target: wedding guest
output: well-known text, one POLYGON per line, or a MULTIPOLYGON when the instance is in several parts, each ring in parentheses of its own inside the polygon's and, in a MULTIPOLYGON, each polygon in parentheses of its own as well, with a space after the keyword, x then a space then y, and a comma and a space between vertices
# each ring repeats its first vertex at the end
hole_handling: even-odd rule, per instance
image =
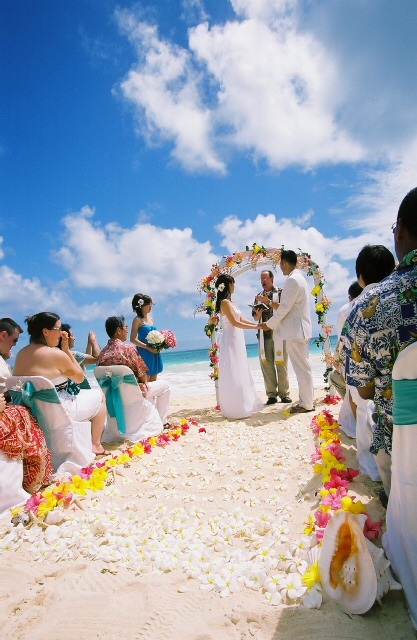
POLYGON ((89 364, 96 364, 97 358, 100 352, 100 347, 97 341, 95 333, 93 331, 89 331, 86 352, 81 352, 74 349, 76 339, 70 325, 67 323, 62 323, 61 330, 66 332, 68 335, 68 341, 69 347, 75 358, 84 370, 89 364))
POLYGON ((389 496, 391 481, 390 459, 393 431, 392 408, 393 403, 392 386, 392 370, 399 351, 417 340, 417 304, 415 292, 417 277, 417 187, 405 196, 399 208, 396 221, 392 226, 395 250, 399 263, 392 273, 369 291, 362 295, 361 299, 348 317, 344 349, 346 358, 346 382, 356 387, 361 398, 374 401, 377 415, 377 423, 374 431, 371 452, 377 455, 377 461, 384 487, 385 494, 389 496))
POLYGON ((291 408, 289 412, 293 415, 314 410, 314 388, 312 371, 309 359, 309 340, 312 336, 312 329, 309 304, 309 293, 306 280, 302 273, 296 268, 297 262, 297 254, 291 250, 282 250, 280 266, 282 272, 287 278, 281 293, 281 303, 275 304, 277 308, 270 320, 260 325, 262 329, 279 329, 279 339, 286 342, 287 351, 297 378, 299 390, 299 403, 291 408))
MULTIPOLYGON (((267 405, 275 404, 279 396, 281 403, 291 403, 292 401, 289 395, 288 358, 285 341, 282 341, 282 357, 277 361, 274 345, 273 330, 258 330, 257 335, 259 343, 259 358, 267 396, 267 405)), ((252 316, 258 321, 266 322, 272 317, 275 305, 279 303, 282 289, 278 288, 274 286, 274 276, 272 271, 264 269, 261 273, 261 284, 263 289, 255 298, 252 316), (261 309, 255 305, 260 303, 266 305, 268 309, 261 309)))
POLYGON ((170 389, 167 381, 155 380, 147 380, 147 366, 132 344, 126 343, 128 332, 128 327, 123 316, 112 316, 106 319, 105 326, 109 340, 107 344, 100 353, 97 359, 97 366, 125 365, 131 369, 136 378, 144 396, 149 400, 153 400, 163 423, 165 429, 171 426, 167 420, 170 402, 170 389))
POLYGON ((14 375, 19 376, 43 376, 49 379, 55 386, 62 405, 72 419, 76 421, 90 421, 92 434, 92 451, 98 456, 108 455, 101 444, 101 438, 107 413, 103 395, 100 389, 82 389, 76 394, 72 394, 67 391, 68 379, 80 384, 84 379, 84 372, 76 360, 69 347, 68 334, 62 331, 60 317, 52 312, 42 312, 26 318, 27 327, 30 338, 30 344, 22 349, 16 356, 14 375), (61 338, 61 349, 57 348, 61 338))
MULTIPOLYGON (((381 461, 390 464, 390 460, 382 453, 378 456, 374 456, 370 451, 375 425, 371 419, 374 408, 372 400, 363 399, 355 386, 348 384, 347 390, 356 408, 356 427, 354 437, 356 437, 357 457, 361 472, 369 476, 373 481, 380 481, 383 473, 383 464, 381 469, 381 461)), ((363 298, 365 294, 372 290, 394 270, 395 260, 393 255, 384 245, 366 245, 358 254, 355 265, 358 281, 363 289, 361 294, 353 301, 351 310, 347 317, 342 333, 340 342, 343 348, 345 342, 345 337, 349 324, 349 318, 363 298)), ((342 368, 343 366, 343 353, 342 355, 342 368)))
POLYGON ((136 347, 138 353, 144 361, 147 366, 147 374, 149 382, 157 379, 157 375, 163 370, 163 363, 161 355, 158 350, 147 343, 147 336, 151 331, 156 329, 151 313, 153 302, 150 296, 138 293, 132 298, 132 308, 136 315, 133 321, 130 336, 130 340, 136 347))
MULTIPOLYGON (((346 383, 344 378, 340 371, 338 362, 339 356, 339 351, 341 343, 338 342, 334 354, 334 368, 329 375, 329 382, 343 399, 339 413, 338 420, 341 429, 350 437, 356 437, 356 405, 353 401, 349 391, 346 392, 346 383)), ((362 292, 362 288, 356 279, 348 288, 348 302, 339 309, 336 324, 338 341, 340 340, 342 329, 345 322, 353 306, 353 302, 358 296, 362 292)))
POLYGON ((20 334, 24 331, 12 318, 0 318, 0 393, 6 393, 5 380, 11 376, 11 370, 9 366, 6 362, 12 355, 12 348, 17 344, 20 334))
POLYGON ((30 493, 35 493, 50 481, 53 471, 51 460, 51 455, 46 444, 44 434, 30 411, 27 407, 7 404, 3 394, 0 394, 0 449, 8 458, 23 461, 23 488, 30 493))

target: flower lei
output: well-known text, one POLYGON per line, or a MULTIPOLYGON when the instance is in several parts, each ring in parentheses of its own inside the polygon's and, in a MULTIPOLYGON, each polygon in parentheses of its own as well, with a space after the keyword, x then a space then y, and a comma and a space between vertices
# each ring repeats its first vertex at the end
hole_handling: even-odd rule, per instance
POLYGON ((105 461, 96 463, 82 469, 79 474, 72 475, 67 481, 57 483, 48 487, 42 491, 32 495, 23 507, 16 507, 11 510, 13 518, 23 511, 33 515, 37 519, 45 519, 48 513, 59 507, 67 507, 79 496, 85 496, 89 490, 95 492, 103 490, 109 478, 109 474, 118 466, 127 464, 133 459, 151 453, 154 446, 164 447, 172 441, 177 441, 182 435, 186 435, 191 425, 199 425, 195 418, 181 419, 179 426, 175 426, 169 430, 162 433, 158 436, 151 437, 146 440, 127 447, 121 454, 116 455, 105 461))
MULTIPOLYGON (((320 503, 313 516, 309 516, 303 533, 311 536, 311 547, 321 543, 325 529, 334 513, 341 510, 350 512, 354 514, 367 513, 364 504, 353 496, 348 495, 349 484, 360 472, 346 466, 339 435, 340 431, 338 422, 334 419, 330 410, 326 409, 319 414, 313 417, 310 425, 316 438, 317 443, 315 452, 311 455, 315 473, 321 475, 323 480, 323 486, 317 493, 320 503)), ((322 598, 319 592, 321 587, 318 562, 314 562, 302 576, 303 583, 307 586, 309 591, 304 598, 304 604, 309 607, 318 608, 321 604, 322 598)), ((364 529, 364 534, 370 541, 378 538, 381 532, 382 522, 373 522, 368 515, 364 529)))
MULTIPOLYGON (((254 242, 251 249, 247 245, 245 251, 236 252, 232 255, 224 257, 224 262, 213 264, 210 274, 202 279, 198 285, 199 291, 204 293, 206 297, 205 301, 197 307, 194 315, 199 312, 205 312, 209 317, 204 328, 206 334, 214 344, 219 321, 219 315, 215 313, 216 301, 216 294, 215 281, 221 273, 236 274, 248 268, 256 269, 258 265, 265 265, 270 264, 275 268, 280 264, 283 246, 279 249, 265 247, 254 242)), ((330 337, 333 329, 332 325, 326 324, 326 313, 333 302, 322 292, 325 281, 317 263, 313 261, 308 253, 299 251, 297 267, 314 278, 315 286, 311 292, 315 299, 315 309, 318 321, 322 328, 322 333, 317 340, 318 346, 322 345, 324 350, 324 358, 326 362, 326 369, 324 375, 325 384, 327 385, 328 376, 332 368, 332 357, 330 349, 330 337)), ((218 378, 218 366, 209 375, 215 382, 218 378)), ((212 349, 209 348, 210 366, 212 366, 212 349)))

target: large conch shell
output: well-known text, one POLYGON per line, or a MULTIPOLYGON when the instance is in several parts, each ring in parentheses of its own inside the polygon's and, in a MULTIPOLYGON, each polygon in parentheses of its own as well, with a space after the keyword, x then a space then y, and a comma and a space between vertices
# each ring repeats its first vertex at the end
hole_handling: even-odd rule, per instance
POLYGON ((362 515, 356 516, 348 512, 340 511, 333 516, 325 529, 319 561, 320 578, 323 588, 334 600, 338 602, 345 612, 353 614, 363 614, 371 608, 377 597, 377 577, 372 558, 368 549, 363 530, 364 523, 366 516, 362 515))

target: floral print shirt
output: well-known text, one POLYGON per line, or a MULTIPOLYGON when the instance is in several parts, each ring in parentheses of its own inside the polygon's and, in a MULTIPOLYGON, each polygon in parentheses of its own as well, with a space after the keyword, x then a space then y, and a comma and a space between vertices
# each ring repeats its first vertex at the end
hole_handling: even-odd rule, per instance
POLYGON ((124 365, 130 368, 139 383, 141 380, 146 373, 148 368, 141 357, 137 352, 135 346, 129 343, 124 342, 119 339, 110 339, 107 344, 100 353, 97 359, 97 365, 99 366, 124 365))
POLYGON ((344 344, 345 370, 346 383, 358 387, 367 386, 374 382, 375 386, 374 401, 378 417, 372 445, 371 452, 376 453, 382 448, 391 454, 393 421, 392 417, 392 368, 400 350, 417 340, 417 249, 408 253, 392 273, 363 296, 362 300, 355 305, 342 330, 342 337, 344 344))

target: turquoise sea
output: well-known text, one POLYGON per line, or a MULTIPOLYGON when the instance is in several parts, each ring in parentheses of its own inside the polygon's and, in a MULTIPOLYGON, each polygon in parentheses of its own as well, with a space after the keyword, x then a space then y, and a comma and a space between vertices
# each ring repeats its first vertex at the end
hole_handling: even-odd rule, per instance
MULTIPOLYGON (((164 369, 167 370, 179 366, 183 367, 189 365, 191 366, 198 363, 207 363, 208 357, 208 351, 211 345, 212 344, 208 342, 207 348, 201 349, 182 351, 176 349, 164 351, 163 352, 164 369)), ((311 338, 309 348, 311 356, 322 354, 322 346, 317 346, 316 342, 317 338, 311 338)), ((258 343, 248 344, 247 349, 248 358, 258 358, 258 343)), ((330 338, 332 351, 334 350, 337 342, 337 336, 331 336, 330 338)))
MULTIPOLYGON (((157 378, 167 380, 170 386, 172 397, 201 396, 215 394, 215 386, 209 375, 212 370, 209 364, 209 358, 208 351, 211 343, 207 340, 207 348, 183 351, 176 349, 163 351, 162 355, 164 364, 164 370, 157 378)), ((314 385, 321 388, 324 384, 323 377, 325 369, 322 346, 317 347, 314 337, 310 342, 310 359, 313 371, 314 385)), ((264 393, 264 385, 258 357, 258 344, 247 344, 248 361, 250 370, 256 387, 260 394, 264 393)), ((296 388, 297 384, 294 372, 289 363, 289 379, 291 388, 296 388)), ((92 386, 96 386, 93 370, 94 366, 87 368, 86 374, 92 386)), ((333 351, 336 345, 336 336, 331 336, 331 346, 333 351)))

